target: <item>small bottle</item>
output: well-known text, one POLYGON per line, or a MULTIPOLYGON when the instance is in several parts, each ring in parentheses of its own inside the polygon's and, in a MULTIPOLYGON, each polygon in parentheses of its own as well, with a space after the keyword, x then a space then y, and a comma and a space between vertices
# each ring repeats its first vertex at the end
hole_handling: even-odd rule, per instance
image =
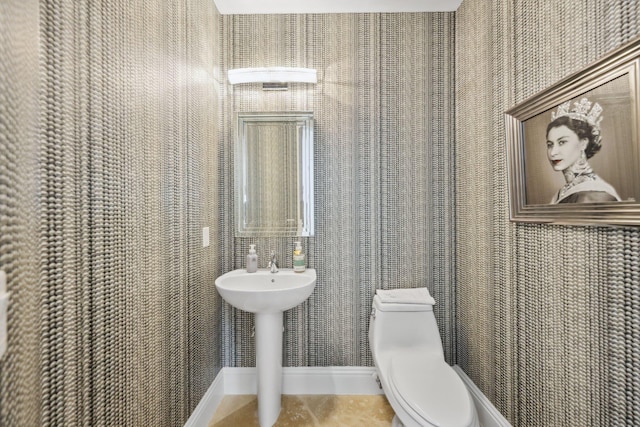
POLYGON ((305 256, 302 252, 301 242, 295 242, 295 248, 293 254, 293 272, 304 272, 306 267, 305 266, 305 256))
POLYGON ((246 271, 249 273, 253 273, 257 271, 258 265, 258 259, 255 248, 255 244, 251 244, 250 247, 249 253, 247 256, 246 271))

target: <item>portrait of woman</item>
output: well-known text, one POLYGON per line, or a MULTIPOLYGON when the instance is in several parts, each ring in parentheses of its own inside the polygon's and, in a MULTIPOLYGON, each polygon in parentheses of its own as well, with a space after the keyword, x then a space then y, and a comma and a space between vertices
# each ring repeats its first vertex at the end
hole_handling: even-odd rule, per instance
POLYGON ((546 134, 547 158, 554 171, 562 172, 565 183, 556 193, 550 202, 551 204, 570 203, 612 202, 621 200, 615 188, 596 174, 589 163, 589 159, 602 149, 601 120, 602 108, 596 101, 595 105, 585 97, 578 102, 574 102, 573 109, 570 101, 560 105, 556 111, 552 113, 551 122, 547 125, 546 134))
POLYGON ((505 112, 505 133, 507 144, 507 158, 510 220, 516 222, 596 225, 601 224, 640 225, 640 71, 639 50, 630 55, 621 50, 522 101, 505 112))

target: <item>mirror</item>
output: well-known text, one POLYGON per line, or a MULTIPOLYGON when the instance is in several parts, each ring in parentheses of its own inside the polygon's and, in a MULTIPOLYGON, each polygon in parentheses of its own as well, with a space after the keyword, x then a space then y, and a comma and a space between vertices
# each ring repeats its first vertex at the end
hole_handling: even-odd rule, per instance
POLYGON ((236 236, 313 236, 313 112, 244 112, 236 114, 236 157, 235 161, 236 209, 236 236))

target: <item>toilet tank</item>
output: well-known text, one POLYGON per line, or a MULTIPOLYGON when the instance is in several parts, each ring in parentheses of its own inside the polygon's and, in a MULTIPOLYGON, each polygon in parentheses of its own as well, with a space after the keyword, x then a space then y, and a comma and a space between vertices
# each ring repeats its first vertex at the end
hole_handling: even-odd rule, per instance
POLYGON ((396 304, 382 303, 377 295, 374 297, 369 328, 369 340, 372 352, 390 351, 403 348, 426 347, 431 352, 437 352, 443 355, 443 351, 441 339, 431 304, 396 304))

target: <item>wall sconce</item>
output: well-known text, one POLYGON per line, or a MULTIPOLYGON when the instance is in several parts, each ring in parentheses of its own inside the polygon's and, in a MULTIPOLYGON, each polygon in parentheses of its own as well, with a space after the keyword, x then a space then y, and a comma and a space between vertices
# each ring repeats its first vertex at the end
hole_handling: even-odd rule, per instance
POLYGON ((270 90, 288 90, 288 82, 311 83, 317 83, 317 72, 315 69, 290 67, 265 67, 261 68, 248 68, 232 69, 228 70, 228 77, 229 83, 233 85, 244 83, 263 83, 263 89, 270 90))

